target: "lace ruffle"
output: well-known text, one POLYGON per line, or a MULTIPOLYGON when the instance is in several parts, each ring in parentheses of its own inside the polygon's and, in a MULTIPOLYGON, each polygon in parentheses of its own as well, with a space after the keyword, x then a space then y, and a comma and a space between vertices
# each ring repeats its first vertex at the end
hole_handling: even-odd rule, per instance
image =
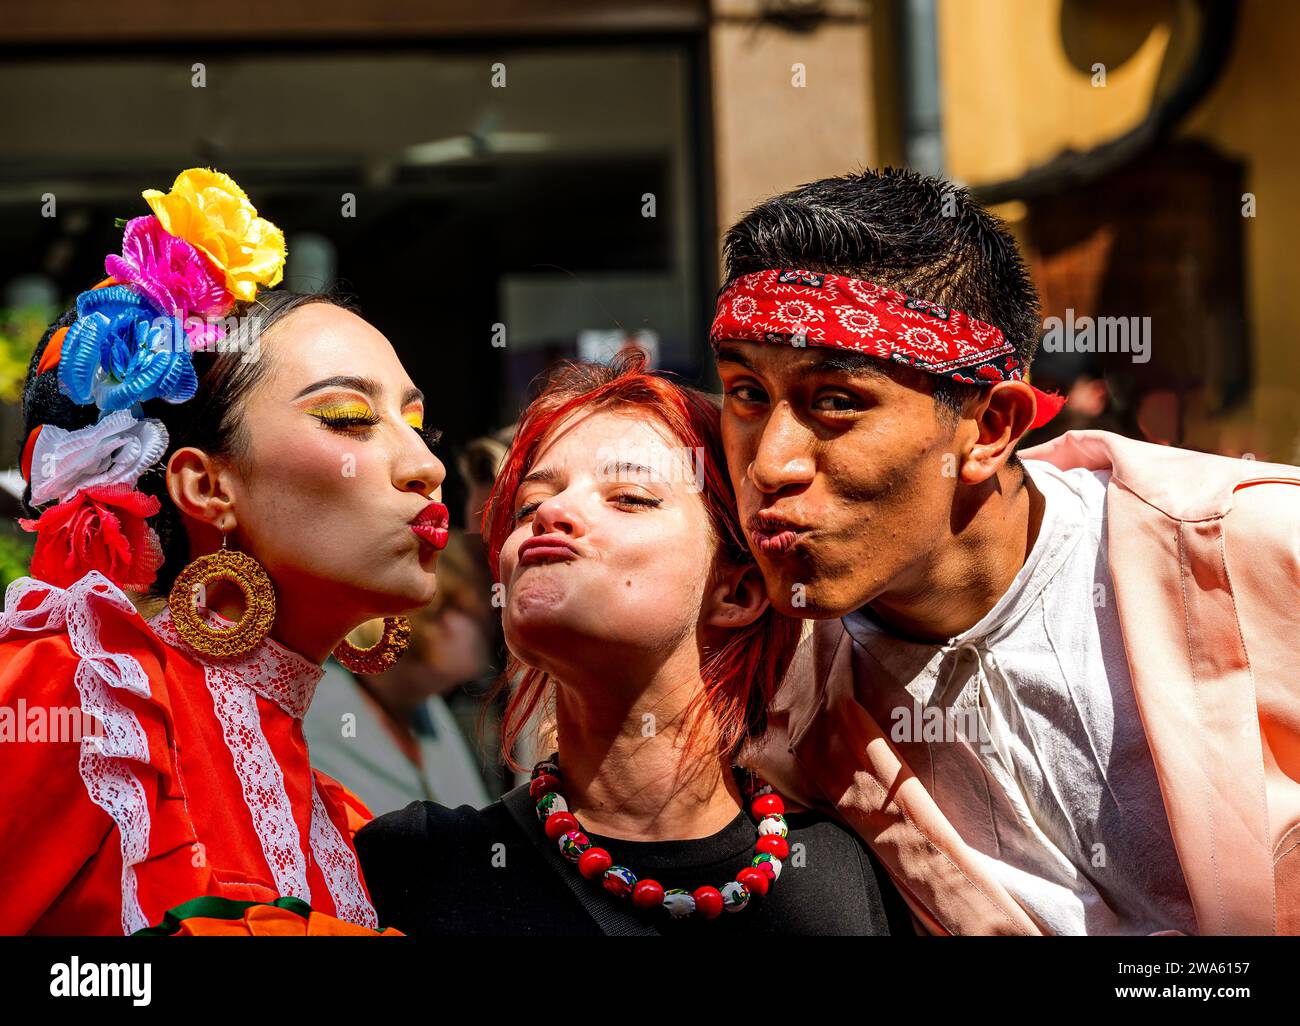
POLYGON ((263 732, 254 693, 248 682, 219 667, 205 665, 205 676, 225 742, 231 754, 253 825, 280 895, 296 897, 310 903, 311 895, 306 876, 306 862, 301 838, 285 788, 283 772, 263 732))
MULTIPOLYGON (((323 668, 268 637, 245 656, 235 659, 212 659, 187 647, 176 629, 168 609, 163 609, 149 623, 166 642, 189 652, 204 666, 205 676, 263 851, 280 893, 311 901, 303 850, 280 768, 264 736, 254 693, 263 697, 297 719, 303 718, 324 672, 323 668)), ((377 917, 361 882, 355 855, 330 817, 314 780, 309 842, 312 855, 324 876, 338 918, 377 929, 377 917)), ((213 627, 231 626, 231 620, 204 608, 204 619, 213 627)))
POLYGON ((15 632, 36 632, 66 628, 72 649, 80 658, 74 681, 84 710, 101 720, 102 734, 82 736, 79 769, 90 799, 111 817, 119 831, 121 856, 122 929, 128 935, 148 925, 138 899, 135 866, 147 857, 150 832, 150 814, 146 794, 130 763, 149 764, 148 740, 137 716, 116 697, 119 688, 146 699, 151 697, 149 678, 135 656, 105 651, 100 639, 100 609, 106 605, 130 616, 139 616, 127 596, 98 571, 91 571, 65 590, 28 576, 12 581, 5 592, 5 611, 0 614, 0 640, 15 632), (20 608, 32 594, 40 599, 31 609, 20 608))
MULTIPOLYGON (((228 659, 213 659, 190 648, 177 631, 168 608, 164 608, 148 622, 150 627, 171 645, 188 653, 207 668, 219 668, 221 672, 241 682, 297 719, 305 716, 324 671, 323 667, 267 637, 245 656, 228 659)), ((207 609, 202 609, 205 620, 217 629, 234 625, 229 619, 207 609)))
MULTIPOLYGON (((265 858, 280 895, 311 901, 303 843, 285 787, 283 772, 263 732, 255 695, 262 695, 291 715, 301 716, 305 710, 324 669, 266 638, 246 656, 235 659, 210 659, 188 647, 176 629, 167 607, 150 620, 150 626, 170 645, 191 653, 201 664, 216 714, 265 858)), ((209 623, 225 619, 217 614, 203 610, 209 623)))

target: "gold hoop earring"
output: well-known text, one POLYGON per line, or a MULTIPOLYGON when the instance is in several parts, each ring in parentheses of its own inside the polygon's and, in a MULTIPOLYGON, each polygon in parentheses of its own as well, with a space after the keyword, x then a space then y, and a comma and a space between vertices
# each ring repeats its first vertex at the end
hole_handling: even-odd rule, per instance
POLYGON ((373 646, 360 649, 345 638, 333 651, 334 658, 346 668, 355 673, 376 674, 392 668, 408 645, 411 632, 409 620, 405 616, 384 617, 384 630, 381 639, 373 646))
POLYGON ((225 658, 244 655, 258 645, 269 632, 274 620, 276 608, 274 586, 260 563, 247 553, 226 549, 226 538, 223 532, 221 550, 192 560, 178 576, 168 596, 168 604, 175 627, 185 642, 195 650, 209 656, 225 658), (226 580, 236 585, 245 597, 245 612, 235 627, 220 630, 208 626, 197 612, 194 601, 200 589, 206 594, 206 588, 220 580, 226 580))

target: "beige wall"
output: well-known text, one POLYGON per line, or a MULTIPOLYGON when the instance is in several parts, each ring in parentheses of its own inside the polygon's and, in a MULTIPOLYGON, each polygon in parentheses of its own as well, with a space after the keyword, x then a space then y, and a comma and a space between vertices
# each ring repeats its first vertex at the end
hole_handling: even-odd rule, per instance
POLYGON ((719 234, 762 199, 815 179, 873 166, 876 159, 870 78, 870 31, 867 3, 835 0, 829 4, 836 16, 811 32, 795 32, 769 23, 759 26, 752 20, 760 6, 757 0, 714 0, 710 40, 712 76, 717 218, 719 234), (806 85, 794 86, 795 64, 803 64, 806 85))

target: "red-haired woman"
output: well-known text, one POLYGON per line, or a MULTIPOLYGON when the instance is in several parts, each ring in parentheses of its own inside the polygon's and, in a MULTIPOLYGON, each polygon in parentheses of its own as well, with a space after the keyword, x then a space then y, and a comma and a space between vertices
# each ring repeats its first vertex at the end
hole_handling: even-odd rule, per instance
POLYGON ((424 802, 376 819, 355 837, 364 874, 381 920, 411 934, 450 933, 554 935, 713 931, 761 934, 876 934, 909 927, 891 886, 858 839, 823 817, 784 810, 780 796, 732 768, 741 744, 762 730, 762 717, 798 641, 799 624, 772 611, 742 536, 720 444, 718 408, 709 397, 645 372, 640 358, 624 356, 613 365, 567 364, 525 412, 484 514, 483 529, 496 579, 505 586, 503 626, 512 658, 505 678, 519 680, 507 708, 502 741, 507 752, 537 714, 554 729, 558 753, 535 768, 531 782, 483 810, 424 802))

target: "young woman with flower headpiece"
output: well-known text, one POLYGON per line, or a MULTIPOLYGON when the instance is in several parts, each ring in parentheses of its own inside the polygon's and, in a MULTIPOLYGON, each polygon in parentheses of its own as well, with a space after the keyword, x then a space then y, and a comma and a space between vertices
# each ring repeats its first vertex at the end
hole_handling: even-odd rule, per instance
POLYGON ((401 614, 429 603, 448 520, 438 498, 445 473, 423 429, 423 401, 386 338, 343 304, 329 297, 258 293, 282 280, 284 238, 225 174, 195 168, 180 174, 169 192, 145 191, 151 213, 126 223, 122 251, 104 262, 108 275, 50 327, 33 356, 24 395, 27 529, 37 534, 31 574, 8 587, 0 623, 0 731, 6 714, 16 733, 0 746, 0 877, 6 881, 0 933, 366 933, 381 926, 359 872, 351 836, 370 814, 343 786, 311 768, 300 722, 331 651, 349 667, 373 673, 398 658, 409 629, 401 614), (359 623, 383 616, 386 629, 375 649, 355 650, 344 638, 359 623))
POLYGON ((512 657, 504 679, 519 680, 506 711, 502 745, 507 754, 536 711, 554 728, 559 751, 533 768, 532 780, 483 810, 419 802, 373 821, 357 834, 357 850, 381 919, 410 934, 580 935, 585 934, 872 934, 911 929, 906 911, 862 842, 827 818, 786 809, 779 794, 734 767, 742 744, 762 731, 765 710, 794 652, 800 623, 772 610, 743 537, 721 447, 719 408, 711 398, 646 371, 639 353, 607 366, 577 363, 561 370, 523 415, 483 518, 492 571, 504 589, 503 628, 512 657))

